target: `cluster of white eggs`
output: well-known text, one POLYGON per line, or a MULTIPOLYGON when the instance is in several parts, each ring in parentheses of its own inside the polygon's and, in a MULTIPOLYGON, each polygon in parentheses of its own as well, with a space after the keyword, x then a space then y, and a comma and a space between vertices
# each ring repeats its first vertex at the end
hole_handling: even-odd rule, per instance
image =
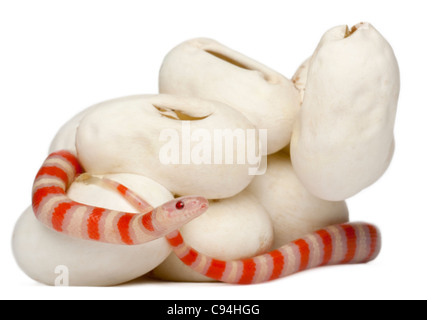
MULTIPOLYGON (((66 149, 76 153, 88 174, 105 176, 126 185, 155 207, 177 196, 200 195, 210 199, 210 208, 206 213, 183 227, 181 231, 187 242, 196 249, 212 257, 225 260, 251 257, 277 247, 322 227, 349 221, 349 212, 345 201, 379 179, 388 167, 394 151, 393 129, 399 92, 399 70, 392 48, 370 23, 361 23, 350 29, 346 26, 335 27, 325 33, 313 54, 298 69, 291 80, 262 64, 211 39, 192 39, 177 46, 166 56, 160 70, 158 94, 125 97, 101 103, 81 112, 62 127, 52 142, 50 152, 66 149), (165 130, 174 130, 182 139, 185 121, 191 123, 192 130, 202 130, 209 137, 215 137, 215 130, 266 130, 265 146, 259 146, 267 160, 266 171, 259 175, 248 174, 251 163, 164 163, 159 155, 166 143, 160 138, 165 130)), ((35 280, 48 284, 55 284, 57 266, 67 266, 70 285, 114 285, 134 279, 148 273, 161 279, 185 281, 205 281, 210 280, 188 268, 175 257, 164 238, 132 247, 106 244, 71 238, 46 228, 35 219, 32 209, 28 208, 16 224, 13 240, 15 258, 23 271, 35 280)), ((77 202, 130 212, 135 211, 121 196, 90 180, 74 181, 67 195, 77 202)), ((201 141, 190 139, 189 148, 195 147, 201 141)))

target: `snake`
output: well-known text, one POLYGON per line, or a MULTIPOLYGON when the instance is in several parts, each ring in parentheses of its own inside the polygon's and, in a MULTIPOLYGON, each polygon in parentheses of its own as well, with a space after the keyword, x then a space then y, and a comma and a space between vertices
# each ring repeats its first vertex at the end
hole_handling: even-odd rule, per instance
POLYGON ((381 247, 381 235, 379 229, 372 224, 361 222, 346 223, 328 226, 284 245, 279 248, 255 257, 226 261, 207 256, 186 243, 179 229, 183 225, 202 214, 208 209, 209 203, 204 197, 196 196, 179 197, 155 208, 134 192, 123 185, 110 179, 100 178, 105 184, 119 193, 140 212, 139 214, 127 213, 89 206, 72 201, 66 194, 67 189, 77 176, 84 172, 76 156, 68 151, 63 150, 51 154, 43 164, 36 177, 33 188, 33 207, 35 215, 41 222, 57 231, 79 238, 117 244, 132 245, 147 242, 164 236, 172 248, 175 255, 186 265, 198 273, 218 281, 233 284, 253 284, 279 279, 309 269, 329 265, 366 263, 375 259, 379 254, 381 247))
POLYGON ((327 265, 366 263, 373 260, 378 256, 381 244, 379 231, 374 225, 361 222, 356 222, 329 226, 284 245, 276 250, 251 258, 227 261, 216 259, 199 252, 186 243, 178 230, 165 236, 174 252, 179 259, 193 270, 210 278, 223 282, 234 284, 254 284, 278 279, 306 270, 327 265))
POLYGON ((205 198, 197 196, 185 196, 167 202, 155 208, 148 205, 143 199, 132 197, 133 193, 120 183, 116 190, 133 204, 145 209, 138 214, 108 209, 82 204, 69 198, 66 193, 72 182, 79 176, 85 172, 75 155, 67 150, 60 150, 49 155, 38 172, 34 181, 32 192, 32 208, 37 219, 48 227, 69 236, 86 240, 92 240, 111 244, 132 245, 142 244, 160 238, 184 225, 207 210, 209 203, 205 198))

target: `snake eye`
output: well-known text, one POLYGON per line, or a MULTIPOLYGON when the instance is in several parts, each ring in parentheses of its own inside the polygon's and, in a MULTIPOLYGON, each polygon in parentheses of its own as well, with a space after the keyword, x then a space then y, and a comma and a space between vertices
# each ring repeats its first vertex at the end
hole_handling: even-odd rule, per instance
POLYGON ((183 209, 185 205, 183 201, 178 201, 176 204, 176 209, 181 210, 183 209))

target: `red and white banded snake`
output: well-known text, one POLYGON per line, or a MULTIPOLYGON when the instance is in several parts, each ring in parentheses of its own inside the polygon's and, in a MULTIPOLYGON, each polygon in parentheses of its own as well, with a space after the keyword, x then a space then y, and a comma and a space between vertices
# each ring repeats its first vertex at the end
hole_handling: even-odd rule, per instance
POLYGON ((121 184, 105 179, 106 184, 112 187, 142 213, 136 214, 115 211, 81 204, 73 201, 66 196, 66 190, 76 177, 83 172, 76 157, 67 151, 60 151, 49 155, 36 177, 33 189, 33 207, 36 217, 44 224, 60 232, 79 238, 104 242, 129 245, 143 243, 164 236, 172 247, 174 252, 181 261, 194 270, 208 277, 227 283, 249 284, 263 282, 287 276, 297 272, 324 265, 366 263, 378 257, 381 246, 381 239, 379 231, 375 226, 365 223, 352 223, 330 226, 312 233, 270 252, 252 258, 230 261, 223 261, 209 257, 187 245, 178 229, 187 222, 205 212, 208 207, 208 201, 202 197, 180 197, 154 209, 143 199, 121 184))
MULTIPOLYGON (((85 205, 71 200, 66 194, 67 189, 78 175, 84 173, 76 157, 68 151, 61 151, 50 154, 37 174, 33 187, 32 206, 36 216, 42 223, 55 230, 74 237, 114 244, 124 244, 128 245, 141 244, 162 237, 171 232, 178 229, 183 225, 206 211, 208 207, 208 201, 202 197, 193 197, 189 196, 175 199, 153 209, 141 199, 135 199, 130 195, 126 198, 133 204, 145 208, 143 212, 138 214, 123 212, 85 205)), ((126 187, 119 185, 117 191, 126 196, 128 191, 126 187)))

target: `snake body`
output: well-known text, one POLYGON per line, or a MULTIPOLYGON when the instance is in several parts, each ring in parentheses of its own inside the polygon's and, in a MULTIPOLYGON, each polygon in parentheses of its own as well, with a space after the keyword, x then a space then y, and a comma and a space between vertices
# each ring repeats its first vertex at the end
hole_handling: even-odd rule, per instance
MULTIPOLYGON (((197 251, 185 242, 178 229, 165 236, 174 252, 179 259, 193 270, 208 277, 222 282, 242 284, 253 284, 281 278, 304 270, 327 265, 364 263, 373 260, 378 256, 381 246, 381 237, 378 229, 373 225, 359 222, 334 225, 319 230, 300 239, 294 241, 268 253, 253 258, 230 261, 224 261, 215 259, 197 251)), ((124 198, 140 211, 150 210, 150 205, 129 189, 124 198)), ((118 190, 120 184, 111 180, 103 179, 104 184, 118 190)))
MULTIPOLYGON (((110 210, 103 208, 85 205, 72 200, 65 194, 71 184, 83 171, 75 155, 67 151, 59 151, 50 154, 37 174, 34 182, 32 194, 32 206, 37 219, 47 226, 59 232, 78 238, 116 244, 134 245, 144 243, 162 237, 175 230, 207 210, 208 202, 204 197, 184 197, 172 200, 156 208, 151 208, 139 214, 110 210), (186 206, 181 210, 177 209, 178 204, 186 206)), ((117 191, 135 204, 135 199, 125 186, 117 184, 117 191)), ((145 205, 143 201, 140 205, 145 205)))
POLYGON ((208 206, 207 200, 201 197, 184 197, 173 200, 157 208, 152 208, 147 202, 132 191, 119 183, 107 179, 103 180, 109 187, 115 189, 142 214, 133 214, 84 205, 73 201, 66 196, 66 190, 77 175, 83 172, 76 157, 67 151, 60 151, 49 155, 36 177, 33 189, 33 209, 38 219, 46 225, 60 232, 79 238, 129 245, 142 243, 165 236, 177 257, 185 264, 195 271, 208 277, 227 283, 250 284, 268 281, 287 276, 308 269, 326 265, 363 263, 371 261, 378 256, 381 246, 381 239, 379 231, 375 226, 365 223, 351 223, 329 226, 283 246, 278 249, 252 258, 229 261, 215 259, 197 251, 186 243, 178 230, 182 225, 206 211, 208 206))
POLYGON ((254 284, 288 276, 295 273, 320 266, 328 265, 364 263, 375 259, 379 253, 381 244, 379 231, 375 226, 365 223, 347 223, 349 224, 334 225, 317 231, 302 238, 285 245, 276 250, 252 258, 230 261, 224 261, 212 258, 198 252, 186 243, 178 230, 168 234, 166 238, 177 256, 182 262, 196 271, 210 278, 229 283, 246 284, 254 284))

